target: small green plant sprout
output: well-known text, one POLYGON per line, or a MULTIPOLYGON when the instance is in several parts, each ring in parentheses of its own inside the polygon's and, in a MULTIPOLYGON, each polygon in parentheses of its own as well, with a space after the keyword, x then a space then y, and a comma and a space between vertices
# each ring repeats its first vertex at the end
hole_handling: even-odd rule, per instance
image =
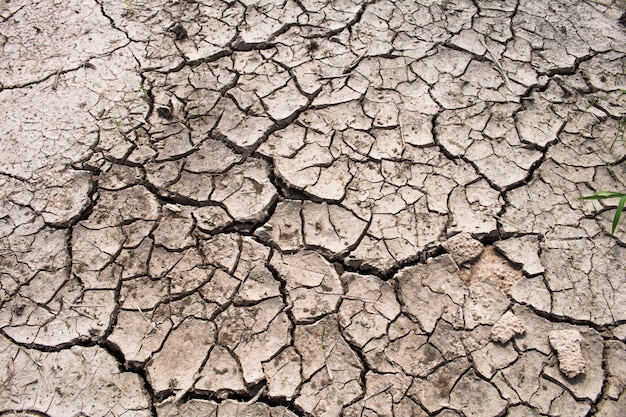
POLYGON ((150 98, 145 88, 143 79, 139 81, 139 86, 141 91, 143 95, 144 100, 148 103, 150 103, 150 98))
POLYGON ((622 138, 624 138, 624 134, 626 130, 626 116, 622 117, 619 121, 617 132, 614 139, 612 144, 611 145, 611 149, 619 139, 620 134, 622 138))
POLYGON ((129 17, 134 15, 135 11, 132 4, 131 0, 123 0, 124 3, 126 7, 126 9, 122 15, 122 17, 129 17))
POLYGON ((195 109, 196 113, 197 118, 198 117, 202 116, 201 112, 202 110, 202 104, 203 104, 205 100, 204 98, 200 100, 197 99, 193 100, 193 105, 194 103, 193 109, 195 109))
POLYGON ((322 352, 324 349, 324 343, 326 328, 325 323, 322 328, 321 334, 321 338, 320 349, 322 352))
POLYGON ((411 80, 410 79, 409 72, 410 72, 409 68, 409 64, 406 57, 404 53, 404 51, 403 50, 401 54, 402 56, 404 61, 404 65, 406 76, 407 82, 411 80))
POLYGON ((581 200, 602 200, 606 199, 619 198, 619 200, 613 220, 611 232, 611 237, 613 238, 618 224, 620 220, 623 209, 626 203, 626 194, 621 193, 613 191, 596 191, 593 195, 589 196, 582 197, 581 200))
POLYGON ((116 117, 112 116, 112 119, 120 135, 124 138, 126 138, 126 135, 123 130, 120 122, 116 117))

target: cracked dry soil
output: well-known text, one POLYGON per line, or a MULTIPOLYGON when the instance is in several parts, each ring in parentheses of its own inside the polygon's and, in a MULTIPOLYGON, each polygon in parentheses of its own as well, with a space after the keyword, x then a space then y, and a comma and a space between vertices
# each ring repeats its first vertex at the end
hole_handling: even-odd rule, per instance
POLYGON ((625 190, 626 33, 623 3, 610 1, 470 0, 415 1, 287 0, 282 1, 118 0, 2 0, 0 10, 0 416, 258 416, 623 417, 626 413, 626 238, 623 223, 612 241, 609 235, 614 207, 578 200, 598 190, 625 190))

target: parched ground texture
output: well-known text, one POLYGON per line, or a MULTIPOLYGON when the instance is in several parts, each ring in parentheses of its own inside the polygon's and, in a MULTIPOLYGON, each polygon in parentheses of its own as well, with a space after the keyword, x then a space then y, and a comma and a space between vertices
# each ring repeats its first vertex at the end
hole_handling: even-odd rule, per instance
POLYGON ((124 0, 2 0, 0 8, 0 415, 37 416, 397 416, 486 417, 575 416, 626 416, 626 236, 624 224, 609 238, 616 201, 594 203, 578 199, 597 190, 626 190, 624 127, 626 123, 626 6, 618 2, 559 0, 278 1, 124 0))

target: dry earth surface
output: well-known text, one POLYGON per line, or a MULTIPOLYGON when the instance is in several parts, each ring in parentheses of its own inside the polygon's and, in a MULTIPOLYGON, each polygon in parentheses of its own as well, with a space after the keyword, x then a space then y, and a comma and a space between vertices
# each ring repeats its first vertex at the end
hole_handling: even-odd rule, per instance
POLYGON ((586 416, 623 417, 626 413, 626 235, 622 223, 613 240, 609 237, 615 202, 600 205, 578 199, 597 190, 625 190, 626 36, 624 4, 609 1, 515 0, 324 1, 96 0, 1 0, 0 9, 0 415, 65 417, 92 416, 404 416, 477 417, 586 416))

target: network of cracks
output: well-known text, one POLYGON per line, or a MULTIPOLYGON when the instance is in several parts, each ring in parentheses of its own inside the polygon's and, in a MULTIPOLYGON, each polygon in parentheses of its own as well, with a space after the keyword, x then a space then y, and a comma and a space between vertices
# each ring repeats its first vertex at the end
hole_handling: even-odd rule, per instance
POLYGON ((626 40, 622 3, 603 1, 264 1, 71 1, 62 3, 16 0, 0 4, 0 98, 3 123, 0 133, 0 415, 41 416, 437 416, 442 417, 623 416, 626 411, 626 241, 623 224, 610 236, 617 201, 580 201, 597 190, 625 190, 626 40))

